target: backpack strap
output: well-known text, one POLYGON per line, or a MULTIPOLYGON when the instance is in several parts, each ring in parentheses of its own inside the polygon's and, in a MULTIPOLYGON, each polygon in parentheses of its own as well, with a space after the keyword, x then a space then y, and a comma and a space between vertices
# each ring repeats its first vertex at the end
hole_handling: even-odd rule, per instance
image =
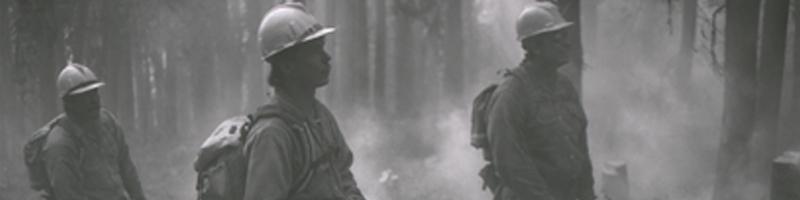
MULTIPOLYGON (((261 108, 256 113, 247 115, 248 120, 249 122, 240 130, 242 130, 240 139, 245 142, 247 135, 251 134, 252 129, 258 121, 275 118, 280 119, 290 127, 294 140, 303 145, 303 149, 309 149, 304 145, 309 145, 311 141, 311 130, 307 122, 302 122, 296 118, 289 115, 276 106, 272 105, 268 105, 268 106, 261 108)), ((326 160, 326 158, 331 156, 324 155, 321 159, 312 162, 308 165, 302 166, 302 174, 298 182, 294 182, 289 192, 290 195, 295 194, 308 185, 313 174, 313 169, 322 164, 321 160, 326 160)), ((311 152, 305 152, 309 155, 304 155, 304 157, 309 158, 311 152)))

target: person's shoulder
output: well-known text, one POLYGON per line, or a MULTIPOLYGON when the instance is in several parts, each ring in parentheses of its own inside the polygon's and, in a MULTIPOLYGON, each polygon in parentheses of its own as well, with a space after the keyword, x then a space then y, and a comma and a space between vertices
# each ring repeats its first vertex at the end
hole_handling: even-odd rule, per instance
POLYGON ((526 92, 525 88, 530 87, 526 85, 528 81, 522 80, 525 78, 523 73, 519 72, 519 69, 510 70, 505 72, 503 80, 499 82, 498 86, 493 93, 493 98, 499 98, 503 99, 508 98, 516 99, 521 97, 526 92))
POLYGON ((520 89, 523 83, 522 82, 519 77, 508 72, 507 74, 503 75, 504 76, 502 80, 498 82, 497 87, 497 89, 495 89, 495 93, 506 92, 512 92, 520 89))
POLYGON ((77 144, 77 138, 72 137, 72 133, 71 133, 61 125, 53 125, 49 132, 47 136, 44 147, 45 150, 52 149, 75 148, 77 144))
POLYGON ((100 113, 101 111, 100 117, 101 123, 105 124, 106 125, 110 125, 119 126, 120 124, 117 117, 110 111, 104 108, 101 108, 100 113))
POLYGON ((252 138, 260 138, 264 137, 275 138, 284 138, 288 137, 292 130, 292 126, 278 116, 274 117, 263 118, 251 123, 253 124, 248 135, 248 141, 252 138))
POLYGON ((336 118, 332 111, 325 105, 321 102, 317 101, 316 106, 318 107, 316 107, 322 115, 320 116, 327 120, 337 121, 336 120, 336 118))
POLYGON ((566 85, 572 87, 573 87, 573 81, 566 75, 562 73, 557 73, 558 75, 558 79, 557 77, 558 84, 562 85, 566 85))

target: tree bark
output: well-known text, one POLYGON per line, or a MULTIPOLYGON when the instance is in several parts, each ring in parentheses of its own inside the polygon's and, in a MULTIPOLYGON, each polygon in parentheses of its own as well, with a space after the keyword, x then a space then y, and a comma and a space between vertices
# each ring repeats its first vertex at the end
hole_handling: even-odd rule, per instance
MULTIPOLYGON (((789 0, 764 0, 764 12, 762 20, 760 43, 761 43, 758 66, 758 119, 756 123, 756 128, 757 132, 762 134, 764 141, 761 155, 764 162, 768 163, 783 150, 777 143, 778 125, 783 77, 783 72, 785 64, 785 55, 789 6, 789 0)), ((768 168, 770 167, 766 165, 762 167, 768 168)))
POLYGON ((369 77, 364 75, 368 73, 368 51, 367 6, 367 2, 364 0, 347 0, 332 4, 335 10, 337 29, 337 34, 327 40, 336 40, 336 55, 337 60, 334 60, 334 71, 338 71, 336 76, 330 78, 343 80, 335 82, 342 85, 333 85, 337 90, 337 105, 342 105, 341 109, 335 109, 343 111, 347 116, 356 108, 362 106, 366 106, 369 98, 369 77))
POLYGON ((717 173, 713 200, 734 200, 761 199, 755 197, 762 196, 752 191, 744 190, 744 180, 748 180, 753 177, 748 169, 752 159, 748 150, 752 148, 750 144, 752 137, 756 111, 756 59, 758 24, 760 1, 746 0, 727 0, 725 36, 725 92, 723 120, 723 130, 721 138, 721 143, 717 165, 717 173))

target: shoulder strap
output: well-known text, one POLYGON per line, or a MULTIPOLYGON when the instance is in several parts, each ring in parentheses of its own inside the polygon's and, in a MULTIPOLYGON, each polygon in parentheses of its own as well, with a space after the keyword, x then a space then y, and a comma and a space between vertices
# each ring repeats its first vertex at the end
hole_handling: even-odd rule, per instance
MULTIPOLYGON (((294 140, 301 144, 309 145, 309 137, 310 131, 306 123, 300 122, 296 119, 282 112, 279 108, 275 107, 271 108, 269 107, 265 109, 261 108, 258 112, 247 115, 249 123, 242 129, 241 136, 241 140, 246 140, 247 136, 250 132, 254 125, 258 123, 258 121, 275 118, 280 119, 290 127, 294 140)), ((316 165, 319 165, 316 161, 302 167, 302 174, 298 181, 293 184, 289 192, 290 196, 298 192, 307 185, 310 179, 313 174, 311 169, 315 168, 316 165)))

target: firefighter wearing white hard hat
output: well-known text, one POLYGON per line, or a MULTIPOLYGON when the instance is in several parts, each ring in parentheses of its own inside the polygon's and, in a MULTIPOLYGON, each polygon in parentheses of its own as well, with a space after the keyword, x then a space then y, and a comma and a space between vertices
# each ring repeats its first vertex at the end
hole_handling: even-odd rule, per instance
POLYGON ((486 118, 486 130, 489 145, 482 150, 487 151, 489 164, 479 173, 496 198, 503 200, 528 199, 565 200, 594 200, 592 168, 588 150, 586 133, 587 119, 577 93, 569 80, 565 76, 558 72, 558 68, 568 62, 570 45, 566 37, 566 28, 573 24, 565 21, 554 4, 547 2, 537 2, 522 11, 516 23, 517 37, 525 51, 525 57, 518 67, 508 71, 504 79, 491 94, 491 98, 486 118))
POLYGON ((353 155, 342 134, 333 115, 328 108, 315 97, 316 90, 328 83, 330 71, 330 57, 324 50, 325 36, 333 32, 335 28, 322 26, 313 16, 306 11, 302 3, 290 2, 278 5, 267 12, 260 24, 258 35, 262 58, 271 66, 268 82, 275 90, 268 97, 268 101, 253 114, 256 120, 247 134, 242 153, 247 162, 243 199, 248 200, 294 199, 341 199, 362 200, 364 197, 358 187, 350 169, 353 162, 353 155))
POLYGON ((60 97, 63 103, 64 114, 58 116, 40 130, 42 134, 34 134, 25 147, 26 164, 34 189, 42 190, 46 199, 119 199, 146 200, 136 169, 131 159, 122 128, 111 112, 102 108, 98 89, 104 85, 88 67, 75 63, 69 63, 58 75, 56 85, 60 97))
POLYGON ((57 80, 57 87, 59 92, 59 96, 63 98, 64 96, 74 95, 86 92, 103 86, 104 85, 88 67, 75 63, 69 63, 59 74, 57 80))
POLYGON ((303 4, 295 2, 289 2, 277 6, 271 9, 264 17, 260 24, 258 31, 258 38, 263 58, 266 59, 275 55, 280 52, 298 44, 320 38, 333 32, 335 29, 331 27, 325 27, 318 22, 312 15, 307 12, 303 4))
POLYGON ((532 5, 524 8, 524 9, 518 18, 516 24, 517 39, 520 41, 544 33, 561 30, 570 26, 574 23, 570 22, 567 22, 560 13, 557 6, 549 2, 537 2, 532 5))

